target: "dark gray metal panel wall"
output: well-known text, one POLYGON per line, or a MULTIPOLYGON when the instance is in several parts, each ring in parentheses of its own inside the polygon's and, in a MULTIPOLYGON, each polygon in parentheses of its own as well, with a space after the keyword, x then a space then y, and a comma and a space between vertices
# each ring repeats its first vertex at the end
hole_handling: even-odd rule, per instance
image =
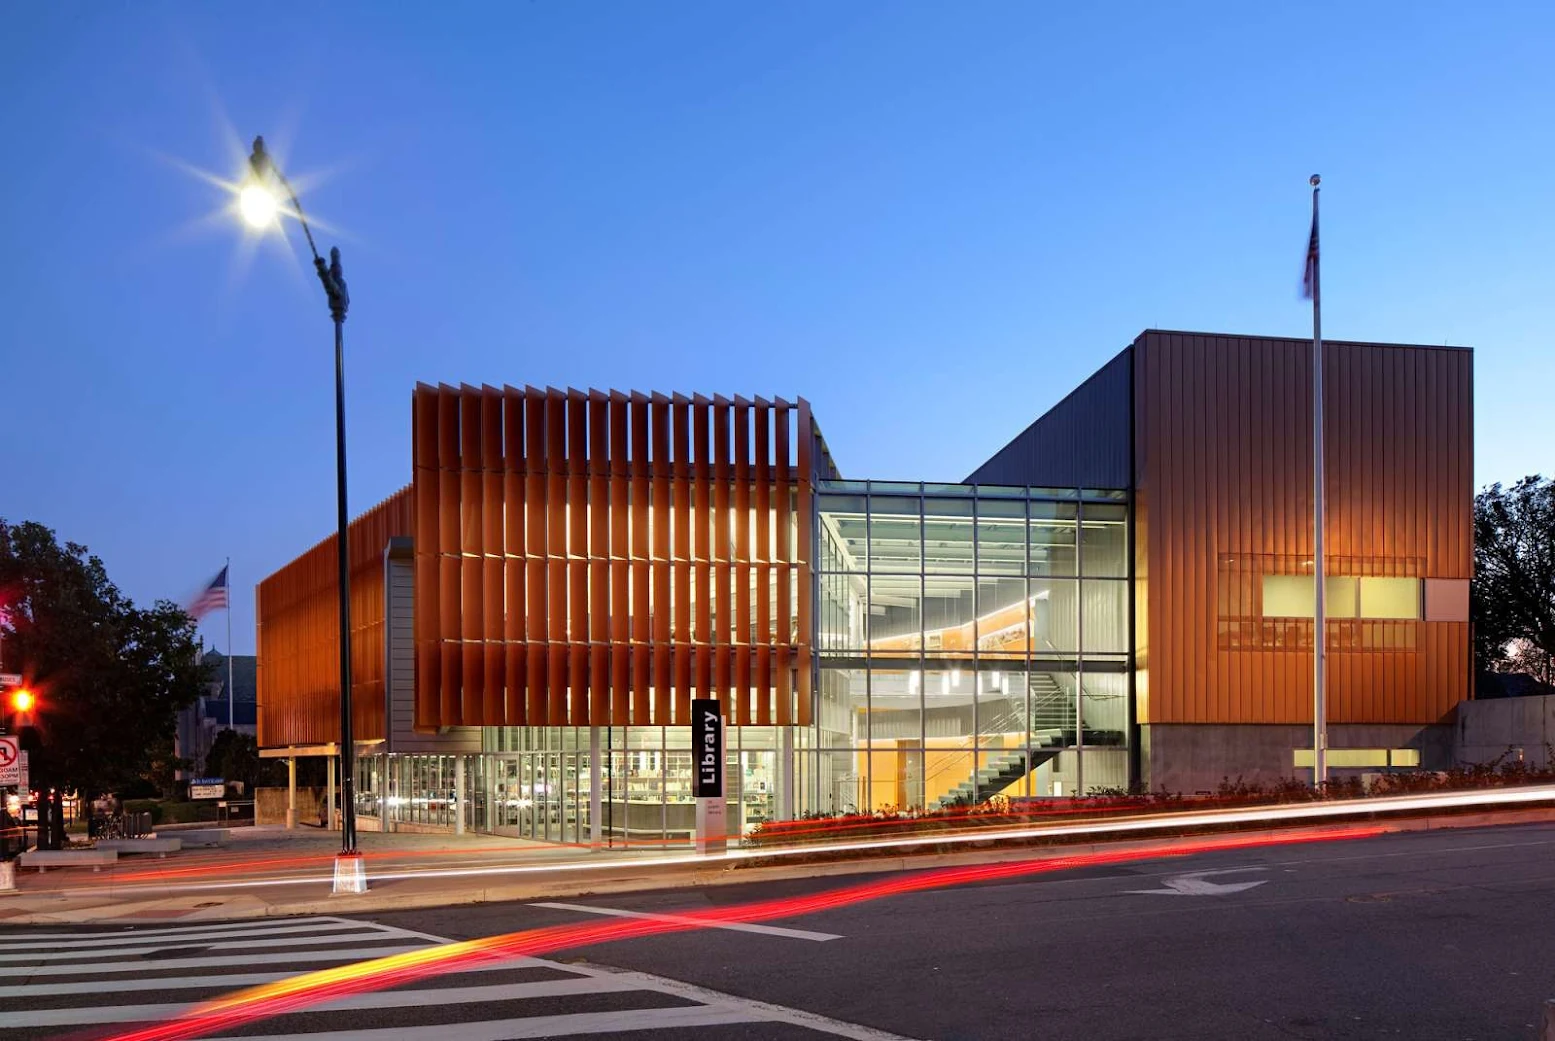
POLYGON ((1130 488, 1130 370, 1134 348, 1125 349, 966 478, 966 483, 1032 485, 1062 487, 1130 488))
POLYGON ((419 732, 414 729, 415 663, 414 627, 414 564, 413 541, 408 537, 395 537, 385 552, 386 675, 387 687, 388 738, 386 750, 391 753, 426 753, 449 754, 480 752, 482 744, 481 727, 447 727, 435 732, 419 732))

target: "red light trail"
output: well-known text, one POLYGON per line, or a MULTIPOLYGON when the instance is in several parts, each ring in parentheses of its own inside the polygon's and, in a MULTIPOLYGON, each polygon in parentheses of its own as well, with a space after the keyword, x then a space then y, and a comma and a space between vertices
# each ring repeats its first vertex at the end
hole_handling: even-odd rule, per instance
POLYGON ((1314 836, 1233 837, 1185 842, 1169 849, 1119 850, 923 871, 797 897, 781 898, 688 913, 673 919, 628 919, 544 927, 438 946, 306 974, 245 990, 194 1007, 176 1019, 112 1036, 111 1041, 178 1041, 312 1008, 346 996, 380 990, 463 969, 472 964, 497 962, 652 935, 682 932, 722 923, 752 923, 800 916, 915 892, 1018 878, 1076 868, 1219 851, 1272 847, 1372 837, 1384 833, 1380 827, 1358 827, 1314 836))

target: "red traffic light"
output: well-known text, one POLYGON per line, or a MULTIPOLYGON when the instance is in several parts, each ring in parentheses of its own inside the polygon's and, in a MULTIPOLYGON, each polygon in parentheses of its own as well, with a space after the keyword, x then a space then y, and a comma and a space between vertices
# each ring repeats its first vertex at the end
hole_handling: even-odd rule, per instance
POLYGON ((28 688, 17 688, 11 692, 9 697, 11 710, 20 713, 26 713, 32 711, 36 700, 34 695, 28 688))

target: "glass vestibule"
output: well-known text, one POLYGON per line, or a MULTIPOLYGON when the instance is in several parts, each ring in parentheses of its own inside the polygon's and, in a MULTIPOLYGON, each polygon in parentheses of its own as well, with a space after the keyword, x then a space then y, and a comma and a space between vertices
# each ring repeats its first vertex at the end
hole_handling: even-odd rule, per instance
POLYGON ((994 797, 1058 797, 1126 785, 1128 716, 1127 509, 1123 492, 944 485, 879 485, 872 482, 824 482, 817 494, 818 711, 800 790, 800 811, 836 812, 977 804, 994 797))
MULTIPOLYGON (((590 843, 591 759, 589 728, 486 728, 482 768, 497 814, 472 826, 516 837, 563 842, 590 843)), ((642 844, 689 843, 694 839, 696 820, 690 735, 688 727, 599 727, 600 781, 600 841, 609 846, 642 844)), ((783 773, 782 728, 750 726, 726 728, 726 778, 727 818, 731 833, 741 834, 778 815, 783 773)), ((792 773, 792 754, 785 758, 792 773)))

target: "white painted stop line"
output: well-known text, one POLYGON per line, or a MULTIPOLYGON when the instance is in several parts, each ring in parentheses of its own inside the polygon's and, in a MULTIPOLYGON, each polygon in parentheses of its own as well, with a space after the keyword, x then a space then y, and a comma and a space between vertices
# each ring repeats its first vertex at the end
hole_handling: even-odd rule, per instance
POLYGON ((574 904, 549 902, 530 904, 535 907, 571 911, 617 917, 653 920, 669 923, 752 933, 821 942, 842 938, 841 935, 806 930, 739 922, 717 921, 688 916, 651 913, 574 904))

